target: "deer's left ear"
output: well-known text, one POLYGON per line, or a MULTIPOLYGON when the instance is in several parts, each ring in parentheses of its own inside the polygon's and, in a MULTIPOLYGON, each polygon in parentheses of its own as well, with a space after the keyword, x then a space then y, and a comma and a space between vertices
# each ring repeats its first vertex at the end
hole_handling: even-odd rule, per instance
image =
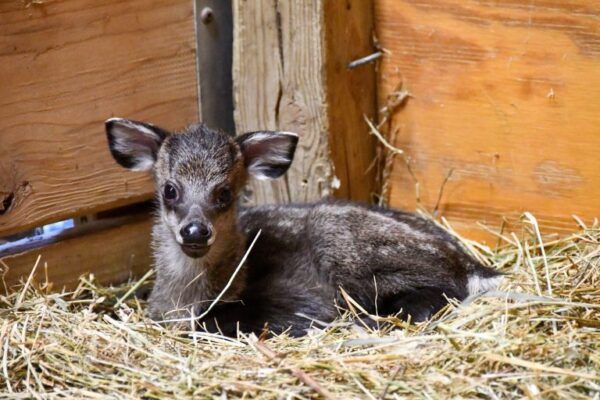
POLYGON ((235 139, 239 145, 242 153, 247 170, 250 174, 259 179, 273 179, 282 176, 288 169, 292 162, 298 141, 298 135, 290 132, 259 131, 246 133, 240 136, 235 139))

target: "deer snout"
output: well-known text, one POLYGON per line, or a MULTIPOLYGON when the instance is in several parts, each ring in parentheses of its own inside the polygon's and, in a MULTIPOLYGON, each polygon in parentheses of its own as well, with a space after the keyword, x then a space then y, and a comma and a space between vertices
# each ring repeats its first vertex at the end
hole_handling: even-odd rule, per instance
POLYGON ((188 256, 196 258, 202 256, 207 252, 209 247, 214 241, 215 235, 211 224, 199 221, 192 221, 180 229, 180 233, 182 240, 181 246, 183 250, 188 256))
POLYGON ((209 240, 212 236, 212 228, 208 225, 204 223, 198 222, 191 222, 183 227, 180 231, 181 236, 184 244, 190 244, 207 245, 209 240))

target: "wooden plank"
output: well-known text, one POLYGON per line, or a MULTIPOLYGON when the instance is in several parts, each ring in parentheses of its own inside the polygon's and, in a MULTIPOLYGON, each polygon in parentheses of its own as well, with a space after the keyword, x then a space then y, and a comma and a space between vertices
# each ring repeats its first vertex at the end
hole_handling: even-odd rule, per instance
POLYGON ((151 178, 145 174, 126 173, 112 160, 106 145, 103 122, 109 116, 121 116, 151 121, 169 128, 180 128, 198 119, 193 6, 190 0, 131 0, 78 1, 57 0, 45 2, 0 1, 0 210, 0 235, 4 235, 75 215, 94 212, 139 201, 152 196, 151 178))
POLYGON ((42 256, 35 274, 35 280, 40 283, 46 282, 46 270, 49 281, 53 284, 52 290, 71 289, 76 287, 81 275, 93 273, 97 281, 105 284, 120 283, 131 277, 140 277, 151 266, 150 233, 152 222, 151 217, 147 216, 127 223, 74 237, 45 246, 2 258, 0 265, 0 275, 3 275, 3 290, 16 286, 19 282, 27 279, 38 257, 42 256), (9 271, 4 271, 7 266, 9 271))
POLYGON ((373 114, 374 81, 365 80, 364 85, 372 88, 363 90, 358 78, 368 74, 372 67, 350 72, 344 68, 353 58, 364 54, 371 25, 364 22, 370 14, 360 17, 361 11, 368 10, 368 1, 335 2, 319 1, 312 2, 256 1, 250 2, 235 0, 234 5, 234 46, 233 69, 236 132, 240 133, 262 129, 281 130, 297 132, 301 137, 294 162, 285 180, 251 183, 252 200, 258 203, 314 200, 333 193, 332 182, 341 181, 339 196, 367 199, 371 186, 369 179, 363 179, 373 153, 372 141, 357 136, 367 135, 363 122, 359 127, 352 124, 365 114, 373 114), (358 85, 353 91, 345 87, 343 82, 358 85), (351 19, 346 28, 342 24, 344 15, 351 19), (347 101, 338 101, 337 96, 347 96, 347 101), (362 95, 366 97, 355 103, 351 101, 362 95), (337 120, 345 113, 348 121, 337 120), (333 107, 349 107, 343 110, 333 110, 333 107), (349 49, 338 49, 340 42, 349 49), (345 9, 347 3, 357 8, 345 9), (343 12, 340 16, 333 14, 337 11, 343 12), (345 138, 357 142, 346 143, 345 138), (328 29, 331 13, 332 23, 328 29))
POLYGON ((248 2, 236 0, 234 4, 234 43, 233 66, 235 117, 237 133, 266 129, 292 131, 301 135, 301 140, 297 148, 295 161, 287 175, 287 180, 257 182, 253 181, 250 186, 252 200, 257 203, 301 201, 318 198, 330 193, 332 169, 328 155, 327 136, 327 122, 324 112, 325 98, 320 67, 323 62, 321 38, 323 33, 321 29, 322 10, 318 1, 303 5, 297 2, 282 3, 265 0, 248 2))
MULTIPOLYGON (((472 237, 481 238, 485 236, 473 223, 479 220, 498 229, 503 217, 514 223, 525 210, 533 212, 547 232, 564 232, 576 228, 570 214, 576 214, 588 221, 600 213, 600 177, 600 4, 583 0, 548 0, 532 2, 523 0, 481 1, 437 0, 376 0, 376 26, 380 42, 393 53, 382 62, 379 83, 380 102, 402 80, 413 96, 394 119, 394 125, 400 129, 396 145, 408 152, 420 183, 422 203, 430 209, 435 206, 442 183, 450 170, 454 170, 445 188, 439 209, 455 226, 472 237)), ((412 209, 415 205, 414 186, 403 162, 396 160, 392 176, 391 205, 412 209)))
POLYGON ((336 1, 324 1, 326 53, 326 80, 327 110, 329 129, 329 143, 331 158, 335 167, 335 174, 341 182, 335 196, 361 201, 370 201, 375 182, 375 168, 369 168, 375 158, 375 138, 369 134, 363 116, 374 119, 376 115, 376 72, 374 63, 362 65, 353 69, 348 68, 349 62, 372 54, 375 50, 372 43, 372 36, 374 31, 373 16, 373 0, 358 0, 336 1))

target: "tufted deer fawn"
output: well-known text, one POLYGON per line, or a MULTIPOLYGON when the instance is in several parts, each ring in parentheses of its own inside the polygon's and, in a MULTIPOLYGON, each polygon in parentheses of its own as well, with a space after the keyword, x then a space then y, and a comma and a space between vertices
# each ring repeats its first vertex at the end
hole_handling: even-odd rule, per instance
POLYGON ((311 204, 281 205, 241 208, 237 205, 237 197, 250 175, 261 180, 281 177, 291 164, 298 139, 296 134, 284 132, 250 132, 234 138, 200 124, 192 126, 177 135, 147 123, 115 118, 105 121, 110 151, 120 165, 135 171, 153 171, 157 190, 158 213, 153 230, 156 282, 149 299, 149 315, 155 319, 169 319, 193 315, 207 314, 201 321, 205 328, 233 336, 237 330, 261 332, 266 322, 272 331, 301 335, 310 327, 311 320, 331 321, 338 315, 335 304, 345 304, 340 287, 370 313, 395 314, 416 321, 427 319, 447 303, 447 298, 463 299, 468 295, 494 287, 501 275, 482 265, 466 253, 453 237, 430 221, 413 214, 396 210, 325 201, 311 204), (260 229, 262 233, 244 265, 218 304, 206 314, 207 307, 222 291, 236 269, 248 245, 260 229))

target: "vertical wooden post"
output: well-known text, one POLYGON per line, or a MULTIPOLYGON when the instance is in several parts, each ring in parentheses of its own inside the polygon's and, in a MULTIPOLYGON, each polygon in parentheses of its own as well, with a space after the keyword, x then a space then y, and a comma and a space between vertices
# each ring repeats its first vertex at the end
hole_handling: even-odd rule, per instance
POLYGON ((373 45, 374 25, 374 9, 372 0, 326 0, 324 3, 326 55, 326 74, 327 116, 329 124, 329 143, 331 159, 334 164, 336 176, 340 182, 340 188, 335 194, 339 197, 362 201, 369 201, 375 189, 375 178, 376 168, 369 168, 374 161, 376 140, 369 134, 363 115, 373 120, 377 115, 376 100, 376 72, 374 63, 365 64, 349 70, 348 65, 351 61, 373 54, 376 50, 373 45))
POLYGON ((235 130, 233 117, 232 78, 231 68, 232 64, 232 49, 233 21, 231 0, 194 0, 194 9, 197 50, 198 88, 201 121, 211 128, 223 130, 233 135, 235 130))
POLYGON ((374 52, 370 43, 372 30, 372 5, 370 0, 295 2, 264 0, 250 1, 234 0, 234 43, 233 70, 236 131, 240 133, 263 129, 296 131, 301 137, 294 163, 285 180, 252 183, 252 200, 256 202, 281 202, 314 200, 334 193, 338 197, 368 200, 374 182, 373 173, 366 172, 374 156, 374 140, 369 137, 362 115, 374 116, 376 100, 374 67, 368 64, 352 70, 347 68, 348 62, 374 52))

